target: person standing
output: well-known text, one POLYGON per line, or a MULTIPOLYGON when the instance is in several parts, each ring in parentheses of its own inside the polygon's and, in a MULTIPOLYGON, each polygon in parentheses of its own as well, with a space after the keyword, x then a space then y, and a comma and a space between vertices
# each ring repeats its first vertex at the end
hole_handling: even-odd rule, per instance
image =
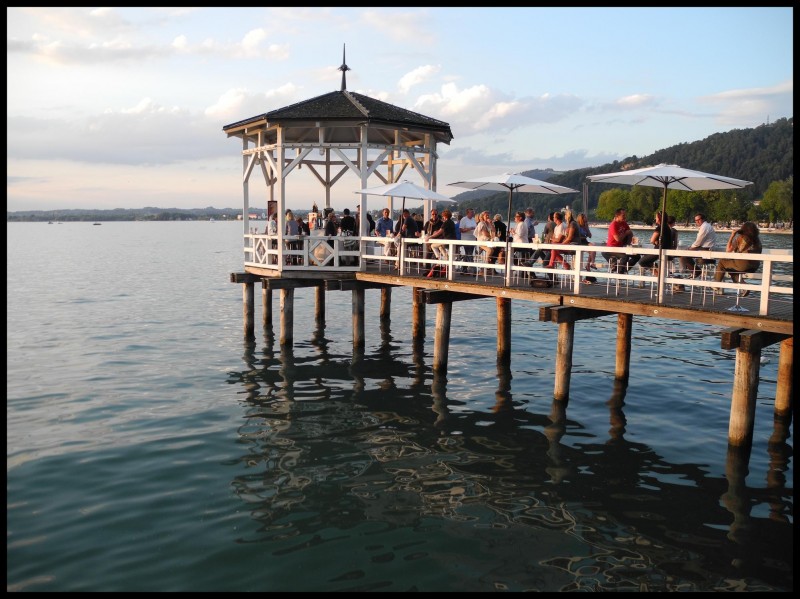
POLYGON ((355 234, 356 228, 356 220, 352 217, 348 208, 343 209, 343 216, 340 225, 343 235, 347 236, 351 236, 355 234))
POLYGON ((394 228, 394 223, 390 217, 390 210, 387 208, 383 208, 382 215, 378 220, 375 227, 375 234, 379 237, 386 237, 388 232, 390 235, 394 228))
MULTIPOLYGON (((474 217, 474 211, 471 207, 466 209, 466 215, 459 221, 459 228, 462 241, 474 241, 476 240, 474 232, 477 225, 477 223, 474 217)), ((472 256, 475 246, 470 245, 468 246, 461 246, 461 251, 464 255, 463 262, 472 262, 472 256)))
MULTIPOLYGON (((502 220, 502 216, 499 214, 495 214, 493 218, 493 223, 495 230, 497 240, 506 243, 508 240, 507 225, 502 220)), ((497 264, 505 264, 505 246, 500 248, 497 254, 497 264)))
POLYGON ((376 223, 370 212, 367 212, 368 230, 368 235, 371 236, 373 235, 376 227, 376 223))
MULTIPOLYGON (((429 238, 438 230, 442 227, 442 221, 438 213, 438 209, 432 208, 430 212, 430 218, 425 224, 423 230, 424 235, 429 238)), ((430 259, 433 255, 431 245, 426 243, 425 246, 425 258, 430 259)))
MULTIPOLYGON (((444 209, 441 215, 442 226, 433 233, 432 239, 441 240, 456 240, 456 232, 457 228, 456 223, 451 219, 452 215, 450 210, 444 209)), ((437 259, 441 261, 448 261, 448 248, 453 246, 443 243, 432 243, 431 248, 437 259)), ((442 266, 438 267, 434 266, 427 274, 428 277, 441 276, 446 276, 446 266, 442 266)))
MULTIPOLYGON (((702 213, 697 213, 693 219, 698 227, 696 239, 688 249, 694 251, 713 251, 716 243, 716 234, 711 224, 707 221, 706 216, 702 213)), ((703 265, 707 261, 701 258, 695 259, 689 256, 681 256, 679 260, 682 268, 685 272, 689 272, 692 279, 699 278, 701 271, 697 266, 703 265)), ((710 259, 707 263, 712 263, 716 260, 710 259)))

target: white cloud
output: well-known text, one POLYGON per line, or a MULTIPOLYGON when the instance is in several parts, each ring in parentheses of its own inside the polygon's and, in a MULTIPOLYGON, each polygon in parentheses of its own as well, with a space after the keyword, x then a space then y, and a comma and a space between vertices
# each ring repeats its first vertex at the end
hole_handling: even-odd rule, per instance
POLYGON ((398 85, 401 92, 405 94, 409 92, 411 88, 430 79, 441 70, 441 66, 425 65, 417 68, 406 74, 399 80, 398 85))

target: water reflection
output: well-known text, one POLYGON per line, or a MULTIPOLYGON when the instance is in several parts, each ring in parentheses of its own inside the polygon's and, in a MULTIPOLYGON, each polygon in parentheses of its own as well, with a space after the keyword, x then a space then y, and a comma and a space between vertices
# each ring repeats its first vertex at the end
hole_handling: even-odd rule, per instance
MULTIPOLYGON (((496 589, 559 591, 578 590, 627 591, 787 590, 792 588, 791 493, 780 478, 789 457, 786 428, 777 428, 770 445, 770 489, 760 499, 747 486, 747 461, 742 453, 729 453, 726 480, 709 476, 704 464, 668 463, 648 445, 627 440, 624 407, 627 384, 609 381, 609 439, 581 438, 582 423, 569 417, 566 402, 553 400, 546 411, 513 405, 510 367, 498 363, 494 403, 481 410, 471 409, 463 399, 448 396, 448 378, 426 367, 424 342, 397 344, 383 327, 377 355, 331 355, 323 334, 315 336, 313 356, 300 358, 288 347, 275 354, 270 344, 245 343, 243 371, 231 374, 230 382, 243 391, 247 421, 239 431, 248 472, 235 476, 232 485, 258 526, 242 534, 241 542, 267 543, 274 556, 309 550, 334 537, 348 556, 365 551, 364 530, 396 538, 395 549, 409 562, 449 563, 477 553, 483 557, 475 572, 494 571, 496 589), (770 519, 753 517, 752 508, 760 500, 770 505, 770 519)), ((351 560, 342 560, 342 571, 329 580, 346 580, 352 573, 351 560)), ((374 560, 359 566, 360 578, 379 570, 374 560)))

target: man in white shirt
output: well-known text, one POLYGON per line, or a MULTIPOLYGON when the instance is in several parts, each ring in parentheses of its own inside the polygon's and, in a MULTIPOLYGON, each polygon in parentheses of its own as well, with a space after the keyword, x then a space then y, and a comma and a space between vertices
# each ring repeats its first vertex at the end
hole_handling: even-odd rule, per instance
MULTIPOLYGON (((474 233, 477 223, 474 217, 474 210, 470 208, 466 208, 466 215, 462 217, 458 225, 461 233, 461 239, 467 241, 475 241, 476 239, 474 233)), ((467 262, 472 262, 472 256, 476 246, 472 245, 467 246, 461 246, 461 251, 464 255, 463 261, 467 262)))
MULTIPOLYGON (((706 216, 702 213, 697 213, 694 218, 695 222, 698 227, 698 232, 695 240, 688 249, 698 251, 703 250, 712 251, 715 249, 716 237, 715 232, 711 224, 707 221, 706 216)), ((695 259, 688 256, 681 256, 679 259, 681 266, 685 272, 690 272, 692 278, 696 278, 700 276, 700 269, 696 267, 706 262, 701 258, 695 259)), ((713 259, 708 262, 716 262, 713 259)))

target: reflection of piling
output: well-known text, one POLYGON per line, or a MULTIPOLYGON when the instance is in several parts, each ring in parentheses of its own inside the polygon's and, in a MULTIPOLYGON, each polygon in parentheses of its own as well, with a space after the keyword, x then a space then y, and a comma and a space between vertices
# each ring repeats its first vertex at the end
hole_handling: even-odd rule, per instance
POLYGON ((497 370, 498 388, 495 393, 495 403, 492 410, 496 413, 513 411, 512 398, 512 394, 510 393, 512 376, 508 361, 498 359, 497 364, 497 370))
POLYGON ((729 444, 727 453, 726 466, 726 477, 728 481, 728 488, 721 498, 722 502, 726 508, 733 516, 733 521, 730 526, 728 538, 735 543, 746 546, 751 526, 750 510, 751 508, 745 481, 748 474, 748 465, 750 454, 750 448, 732 445, 729 444))
POLYGON ((615 379, 614 383, 613 392, 610 398, 606 403, 609 408, 609 416, 611 428, 608 431, 612 442, 622 441, 625 432, 626 418, 622 409, 624 405, 624 400, 626 395, 628 384, 625 380, 615 379))
POLYGON ((780 416, 776 413, 774 420, 774 428, 767 447, 769 458, 769 467, 766 478, 767 486, 769 491, 770 519, 785 523, 789 523, 792 510, 789 509, 788 502, 784 502, 781 496, 786 486, 786 478, 785 474, 788 468, 789 460, 793 453, 792 449, 786 442, 789 436, 789 419, 780 416))
POLYGON ((293 325, 294 289, 290 288, 281 289, 280 310, 280 319, 281 323, 280 338, 280 346, 292 345, 293 341, 293 325))
POLYGON ((266 281, 262 281, 262 326, 272 328, 272 291, 270 290, 266 281))
POLYGON ((547 452, 547 456, 551 459, 552 465, 544 469, 551 477, 552 482, 559 483, 569 474, 569 468, 564 466, 560 441, 566 430, 566 402, 554 398, 551 408, 551 412, 550 416, 551 424, 547 425, 544 430, 544 434, 547 439, 549 444, 547 452))
POLYGON ((449 411, 446 404, 446 391, 447 379, 446 375, 442 373, 438 373, 434 371, 431 388, 431 392, 433 400, 433 410, 437 417, 434 423, 435 427, 440 428, 443 426, 449 414, 449 411))

